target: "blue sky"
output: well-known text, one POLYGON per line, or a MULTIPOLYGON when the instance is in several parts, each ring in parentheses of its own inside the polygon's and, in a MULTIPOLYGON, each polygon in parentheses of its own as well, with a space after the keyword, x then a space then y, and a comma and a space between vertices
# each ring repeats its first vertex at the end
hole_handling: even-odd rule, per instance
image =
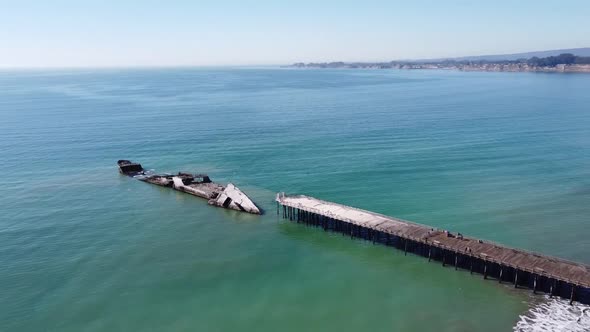
POLYGON ((489 1, 398 1, 392 0, 336 1, 326 0, 272 1, 228 0, 206 1, 105 0, 99 1, 37 0, 0 0, 0 67, 204 66, 286 64, 301 61, 379 61, 414 58, 425 58, 504 53, 590 46, 590 1, 571 0, 564 2, 539 0, 489 1))

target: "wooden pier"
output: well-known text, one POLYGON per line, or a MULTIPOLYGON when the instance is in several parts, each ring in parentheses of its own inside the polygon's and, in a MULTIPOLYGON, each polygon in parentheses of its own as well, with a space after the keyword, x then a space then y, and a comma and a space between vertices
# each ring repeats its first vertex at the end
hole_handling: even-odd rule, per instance
POLYGON ((468 270, 472 273, 482 274, 484 279, 493 279, 499 282, 511 283, 516 287, 528 288, 536 292, 542 292, 568 299, 571 304, 574 300, 590 305, 590 266, 523 250, 511 248, 488 241, 472 238, 427 226, 335 203, 324 201, 303 195, 291 196, 280 193, 276 196, 278 216, 282 211, 283 218, 337 232, 394 247, 404 251, 427 257, 431 260, 439 261, 445 266, 468 270))

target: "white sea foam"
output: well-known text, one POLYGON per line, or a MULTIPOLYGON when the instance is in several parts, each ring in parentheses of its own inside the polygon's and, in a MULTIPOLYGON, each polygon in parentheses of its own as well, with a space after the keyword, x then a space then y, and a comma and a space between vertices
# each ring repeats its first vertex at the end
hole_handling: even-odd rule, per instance
POLYGON ((521 315, 520 319, 514 327, 514 331, 519 332, 586 332, 590 331, 590 306, 584 305, 576 303, 570 306, 569 301, 563 299, 549 298, 547 300, 530 308, 525 314, 521 315))

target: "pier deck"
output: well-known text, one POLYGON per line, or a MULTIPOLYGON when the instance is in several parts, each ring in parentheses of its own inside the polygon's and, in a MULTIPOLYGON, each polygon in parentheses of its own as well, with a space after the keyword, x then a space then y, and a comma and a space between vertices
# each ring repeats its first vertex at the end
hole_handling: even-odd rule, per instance
POLYGON ((497 278, 500 282, 510 280, 516 287, 523 286, 560 296, 586 303, 590 302, 590 266, 566 260, 508 247, 494 243, 464 236, 458 233, 454 234, 446 231, 364 210, 301 195, 293 196, 277 195, 277 203, 283 206, 283 217, 351 235, 351 237, 359 237, 389 245, 437 260, 442 260, 443 265, 454 264, 455 268, 468 268, 472 272, 482 273, 485 278, 491 277, 497 278))

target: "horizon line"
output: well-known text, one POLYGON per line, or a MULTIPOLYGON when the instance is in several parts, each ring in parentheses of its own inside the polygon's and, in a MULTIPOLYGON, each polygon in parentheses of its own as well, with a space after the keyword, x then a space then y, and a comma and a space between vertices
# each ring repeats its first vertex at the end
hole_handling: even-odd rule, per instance
POLYGON ((169 64, 147 65, 119 64, 113 65, 83 65, 61 66, 6 66, 0 65, 0 71, 39 70, 106 70, 129 69, 168 69, 197 68, 237 68, 260 67, 274 67, 289 66, 295 63, 329 63, 333 62, 354 63, 379 63, 419 61, 440 60, 450 60, 460 58, 496 56, 512 56, 520 54, 558 51, 567 50, 590 49, 590 46, 586 47, 575 47, 550 49, 531 51, 527 51, 504 53, 492 53, 472 55, 467 55, 443 57, 431 57, 409 58, 382 60, 329 60, 297 61, 288 63, 248 64, 169 64))

